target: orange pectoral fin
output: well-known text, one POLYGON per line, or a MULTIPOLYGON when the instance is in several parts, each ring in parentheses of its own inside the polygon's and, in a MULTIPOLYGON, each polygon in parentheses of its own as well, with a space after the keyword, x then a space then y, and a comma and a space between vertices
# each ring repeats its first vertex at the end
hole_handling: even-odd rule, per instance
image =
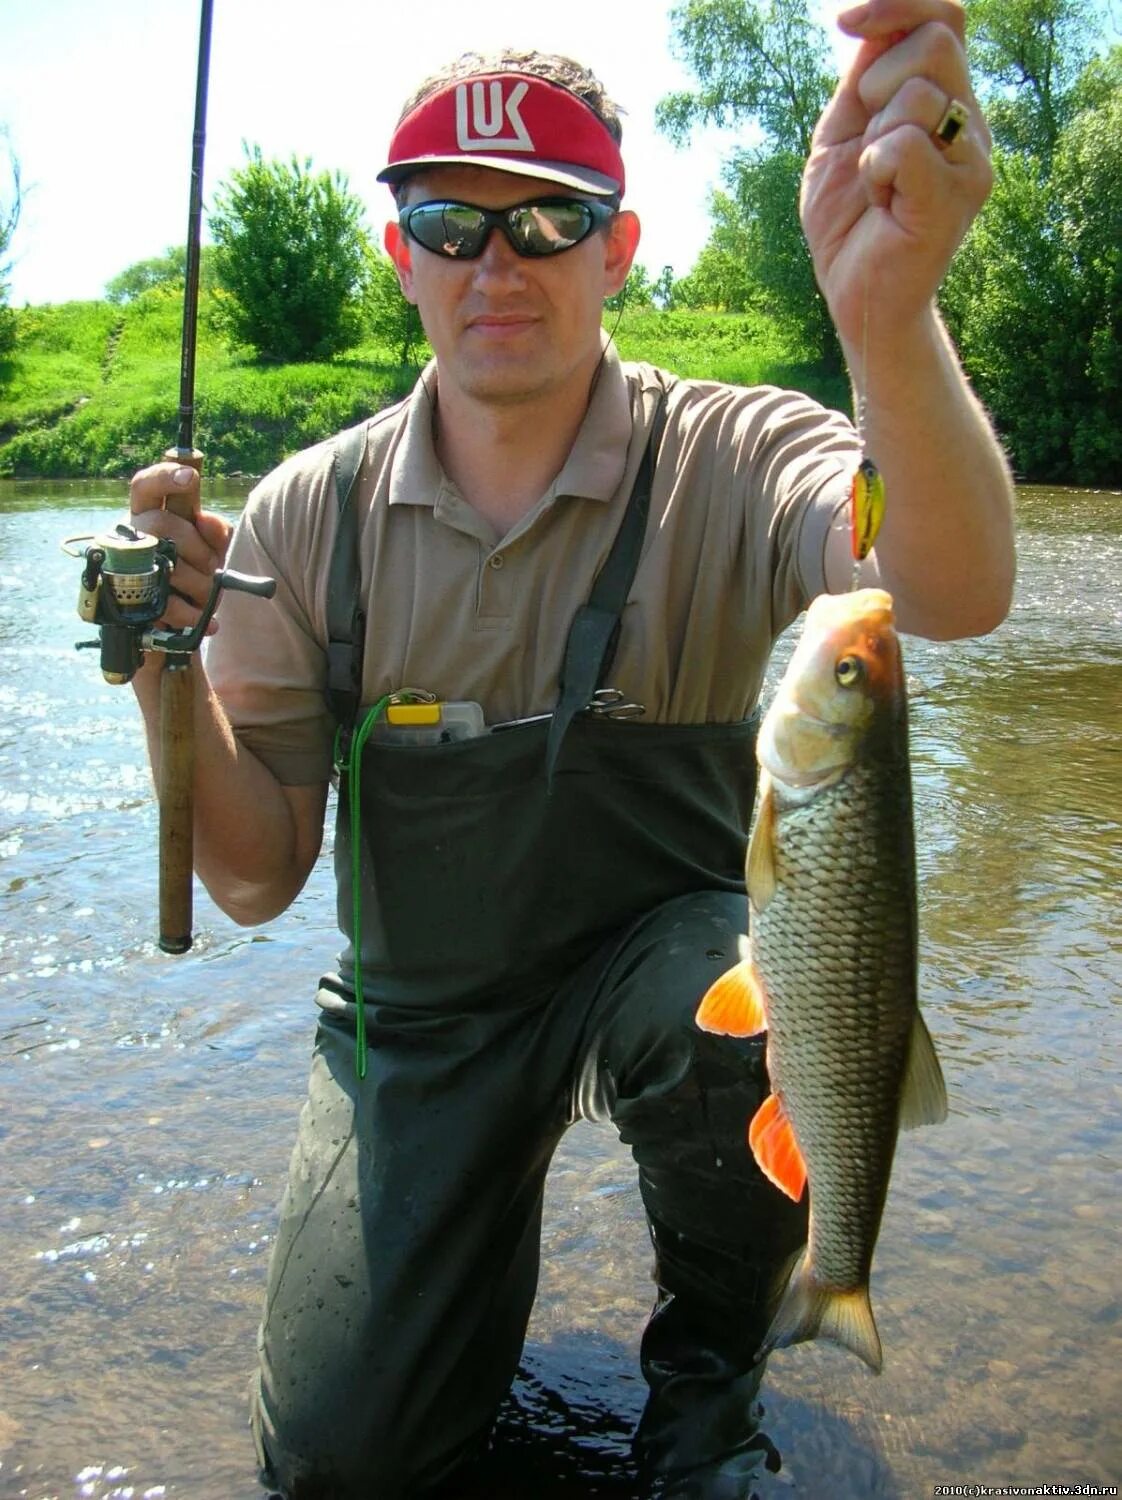
POLYGON ((755 970, 748 960, 742 960, 714 982, 701 1001, 695 1019, 701 1029, 721 1034, 736 1036, 750 1036, 765 1030, 767 1026, 762 987, 755 970))
POLYGON ((801 1199, 807 1178, 806 1166, 789 1120, 778 1097, 770 1093, 750 1123, 748 1134, 748 1142, 757 1163, 769 1180, 796 1203, 801 1199))

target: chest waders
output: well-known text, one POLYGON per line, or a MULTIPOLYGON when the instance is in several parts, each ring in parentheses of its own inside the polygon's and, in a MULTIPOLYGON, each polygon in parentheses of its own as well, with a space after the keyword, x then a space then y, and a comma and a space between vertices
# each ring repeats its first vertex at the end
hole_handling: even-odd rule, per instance
MULTIPOLYGON (((651 1495, 732 1496, 769 1450, 751 1404, 763 1370, 753 1359, 771 1315, 775 1278, 803 1242, 806 1216, 759 1175, 745 1145, 745 1124, 767 1092, 762 1041, 710 1037, 693 1027, 693 1012, 707 985, 732 962, 747 919, 743 880, 745 826, 754 793, 754 722, 711 725, 635 724, 583 711, 606 679, 642 546, 664 397, 616 541, 568 635, 557 707, 551 719, 433 748, 368 742, 362 754, 360 848, 354 850, 344 786, 335 839, 340 925, 350 945, 319 993, 323 1013, 269 1277, 253 1423, 265 1475, 294 1500, 328 1493, 336 1500, 408 1500, 457 1470, 486 1434, 515 1373, 536 1288, 544 1179, 558 1140, 576 1118, 612 1120, 634 1152, 654 1243, 659 1296, 640 1354, 652 1394, 636 1442, 651 1495), (368 1075, 355 1077, 355 955, 363 966, 368 1075), (351 870, 363 880, 362 933, 352 930, 351 870)), ((337 460, 340 515, 329 608, 331 701, 345 723, 355 722, 364 631, 353 486, 366 429, 343 439, 337 460)))

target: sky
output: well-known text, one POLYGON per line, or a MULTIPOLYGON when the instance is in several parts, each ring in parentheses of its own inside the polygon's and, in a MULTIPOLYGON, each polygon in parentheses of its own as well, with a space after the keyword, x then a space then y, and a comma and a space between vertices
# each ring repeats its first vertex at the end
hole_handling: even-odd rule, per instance
MULTIPOLYGON (((668 263, 685 275, 708 237, 708 194, 720 184, 721 162, 744 136, 708 129, 681 151, 654 131, 654 108, 661 97, 692 82, 669 48, 671 0, 557 0, 549 7, 518 0, 215 0, 204 169, 204 201, 244 161, 243 142, 259 145, 266 158, 310 157, 315 169, 341 170, 367 209, 368 225, 379 236, 392 204, 387 189, 374 182, 402 102, 425 75, 464 51, 512 43, 568 53, 593 68, 623 109, 629 205, 644 224, 639 259, 654 276, 668 263)), ((101 297, 107 280, 132 264, 183 243, 186 237, 200 0, 0 0, 0 124, 21 167, 25 203, 11 250, 10 299, 12 306, 101 297)), ((0 202, 8 196, 6 165, 0 153, 0 202)))

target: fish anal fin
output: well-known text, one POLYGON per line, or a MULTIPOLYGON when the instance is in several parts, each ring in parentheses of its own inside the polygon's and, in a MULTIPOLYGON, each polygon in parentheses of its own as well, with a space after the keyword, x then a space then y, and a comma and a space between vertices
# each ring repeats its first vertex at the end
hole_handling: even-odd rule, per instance
POLYGON ((752 905, 759 913, 765 909, 775 892, 777 880, 776 874, 774 840, 776 816, 774 792, 768 771, 760 769, 758 806, 749 844, 746 867, 746 883, 752 905))
POLYGON ((791 1279, 760 1352, 820 1338, 829 1339, 856 1354, 876 1374, 883 1368, 883 1351, 872 1311, 867 1284, 851 1289, 838 1289, 823 1285, 816 1278, 812 1267, 805 1257, 791 1279))
POLYGON ((748 1143, 758 1165, 771 1182, 795 1202, 801 1199, 807 1180, 806 1166, 789 1119, 778 1096, 769 1094, 751 1121, 748 1133, 748 1143))
POLYGON ((899 1124, 902 1129, 915 1128, 922 1125, 940 1123, 946 1118, 948 1106, 944 1079, 931 1037, 921 1015, 917 1011, 910 1038, 901 1095, 899 1124))
POLYGON ((696 1023, 703 1030, 734 1036, 752 1036, 767 1029, 767 1022, 762 984, 750 960, 745 958, 716 980, 703 997, 695 1017, 696 1023))

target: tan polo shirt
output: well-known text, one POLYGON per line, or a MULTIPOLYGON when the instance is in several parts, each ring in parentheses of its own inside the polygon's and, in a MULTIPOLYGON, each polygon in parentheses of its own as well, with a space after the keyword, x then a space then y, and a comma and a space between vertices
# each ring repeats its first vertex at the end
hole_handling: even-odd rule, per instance
MULTIPOLYGON (((431 365, 409 398, 372 419, 357 488, 362 590, 367 617, 363 688, 364 703, 401 688, 424 688, 445 700, 477 700, 488 724, 548 711, 554 706, 567 630, 610 550, 640 462, 659 386, 659 372, 647 364, 622 363, 609 346, 572 453, 533 511, 503 537, 468 505, 441 467, 432 442, 437 373, 431 365)), ((730 722, 754 708, 773 640, 824 586, 824 548, 860 453, 850 422, 795 392, 686 380, 672 385, 643 549, 609 682, 645 707, 648 722, 730 722)), ((251 493, 231 546, 230 567, 275 576, 279 588, 272 603, 230 592, 223 596, 218 633, 208 647, 207 670, 240 738, 286 784, 321 782, 329 776, 334 726, 324 700, 328 573, 337 518, 331 441, 285 461, 251 493)))

